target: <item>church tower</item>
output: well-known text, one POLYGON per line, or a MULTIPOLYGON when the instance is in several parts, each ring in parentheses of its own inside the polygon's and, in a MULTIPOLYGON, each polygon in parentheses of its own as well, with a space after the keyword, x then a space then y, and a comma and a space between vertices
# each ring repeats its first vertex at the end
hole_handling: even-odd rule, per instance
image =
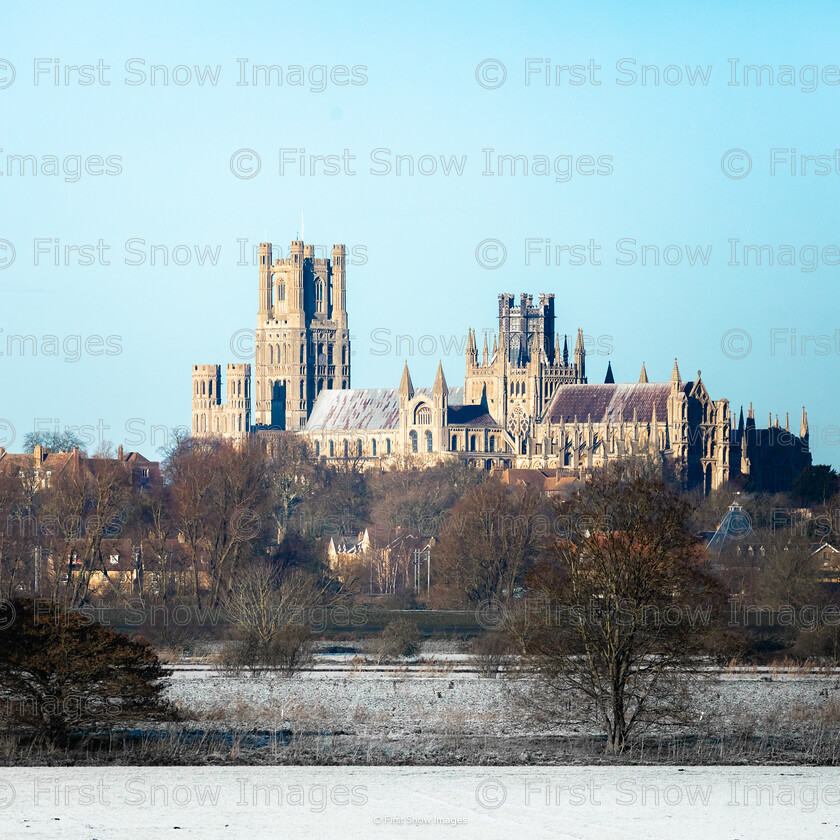
POLYGON ((291 243, 289 257, 273 259, 272 243, 261 243, 259 249, 259 301, 255 348, 254 421, 257 426, 300 431, 304 427, 318 394, 325 389, 346 389, 350 387, 350 348, 346 304, 346 253, 344 245, 333 245, 331 258, 316 256, 315 247, 298 240, 291 243))

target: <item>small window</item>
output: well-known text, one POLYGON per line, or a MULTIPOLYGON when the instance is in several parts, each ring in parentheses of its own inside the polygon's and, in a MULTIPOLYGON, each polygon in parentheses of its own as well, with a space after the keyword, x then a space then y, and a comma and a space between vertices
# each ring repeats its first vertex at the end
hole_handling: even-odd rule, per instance
POLYGON ((389 455, 391 454, 391 441, 389 437, 385 442, 386 444, 386 454, 389 455))
POLYGON ((372 440, 371 444, 372 456, 375 457, 377 456, 377 444, 376 440, 372 440))
POLYGON ((418 453, 418 436, 416 430, 411 430, 410 435, 411 449, 412 453, 418 453))
POLYGON ((433 452, 433 439, 431 431, 427 431, 425 434, 426 447, 426 451, 429 453, 433 452))
POLYGON ((315 457, 318 458, 320 457, 320 444, 317 440, 315 443, 315 457))

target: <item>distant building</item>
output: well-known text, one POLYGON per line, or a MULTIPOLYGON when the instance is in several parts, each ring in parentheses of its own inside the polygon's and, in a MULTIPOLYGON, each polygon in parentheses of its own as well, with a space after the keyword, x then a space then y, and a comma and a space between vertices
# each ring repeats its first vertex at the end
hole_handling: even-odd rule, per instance
POLYGON ((250 364, 230 364, 223 405, 220 365, 193 365, 192 429, 195 436, 218 436, 237 440, 279 429, 297 431, 308 439, 315 457, 333 461, 353 459, 362 466, 384 469, 409 462, 424 465, 455 457, 478 468, 558 470, 573 478, 615 459, 652 456, 670 469, 682 488, 702 488, 706 493, 739 476, 748 477, 751 490, 788 491, 794 478, 811 463, 807 415, 803 409, 798 437, 772 420, 767 429, 757 429, 752 411, 736 425, 727 399, 712 399, 701 377, 684 381, 675 359, 669 381, 650 382, 643 363, 637 383, 616 383, 610 362, 603 384, 588 383, 585 338, 579 327, 571 352, 568 337, 556 331, 554 294, 522 295, 517 305, 511 293, 498 296, 498 334, 484 336, 480 352, 474 329, 467 333, 465 386, 449 388, 440 363, 432 388, 415 388, 406 362, 398 388, 352 389, 346 297, 345 247, 333 245, 332 258, 316 257, 314 247, 295 240, 288 258, 272 260, 272 244, 260 244, 259 293, 252 394, 250 364))

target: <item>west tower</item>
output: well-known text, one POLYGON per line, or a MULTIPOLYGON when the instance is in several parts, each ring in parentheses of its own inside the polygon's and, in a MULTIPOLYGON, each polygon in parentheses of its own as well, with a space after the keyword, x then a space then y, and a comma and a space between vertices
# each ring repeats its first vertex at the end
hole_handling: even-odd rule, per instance
POLYGON ((346 253, 344 245, 333 245, 331 258, 316 255, 315 247, 298 240, 292 242, 288 258, 273 258, 272 243, 261 243, 259 250, 259 303, 255 347, 254 422, 259 427, 299 430, 304 427, 318 394, 325 389, 346 389, 350 387, 350 348, 346 304, 346 253))

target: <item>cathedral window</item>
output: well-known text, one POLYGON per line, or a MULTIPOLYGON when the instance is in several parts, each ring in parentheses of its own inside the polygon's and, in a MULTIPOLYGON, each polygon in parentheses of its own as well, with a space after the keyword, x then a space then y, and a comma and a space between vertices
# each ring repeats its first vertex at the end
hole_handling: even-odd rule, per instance
POLYGON ((425 434, 426 450, 429 453, 433 452, 433 439, 431 431, 427 431, 425 434))
POLYGON ((416 430, 411 430, 410 435, 411 449, 412 453, 418 453, 418 436, 416 430))
POLYGON ((426 405, 422 405, 417 408, 415 415, 415 423, 418 425, 431 425, 431 409, 426 405))

